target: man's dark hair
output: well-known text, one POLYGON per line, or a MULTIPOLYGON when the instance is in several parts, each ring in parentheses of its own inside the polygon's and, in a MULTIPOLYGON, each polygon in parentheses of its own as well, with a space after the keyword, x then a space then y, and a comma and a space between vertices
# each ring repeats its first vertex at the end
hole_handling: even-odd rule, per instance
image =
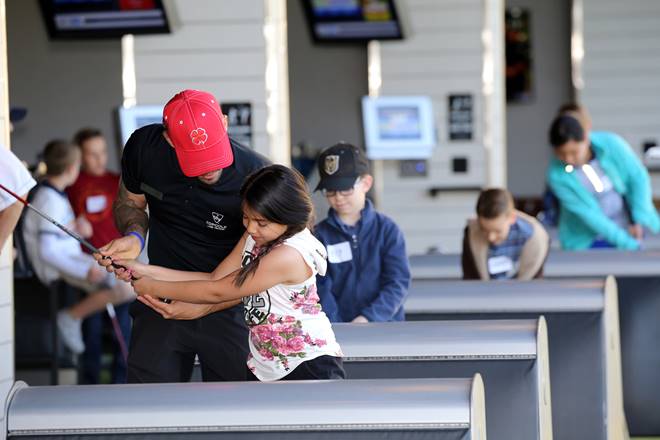
POLYGON ((99 129, 91 127, 81 128, 74 136, 73 139, 73 143, 77 145, 78 147, 82 148, 83 144, 88 140, 97 137, 103 137, 102 133, 99 129))
POLYGON ((495 188, 487 189, 482 191, 478 199, 476 209, 478 217, 488 219, 493 219, 509 213, 514 209, 513 199, 509 191, 505 189, 495 188))
POLYGON ((585 133, 582 125, 578 119, 572 116, 566 115, 560 115, 555 118, 552 123, 549 132, 549 141, 553 148, 558 148, 570 141, 583 141, 585 138, 585 133))

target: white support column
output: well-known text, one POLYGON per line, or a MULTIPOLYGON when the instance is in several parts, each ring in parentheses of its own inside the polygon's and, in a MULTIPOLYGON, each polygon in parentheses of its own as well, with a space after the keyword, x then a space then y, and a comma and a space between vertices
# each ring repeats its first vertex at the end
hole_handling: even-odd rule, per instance
MULTIPOLYGON (((14 382, 14 345, 13 278, 11 251, 11 238, 2 250, 0 248, 0 440, 4 440, 6 436, 5 406, 8 394, 14 382)), ((6 26, 6 5, 5 0, 0 0, 0 148, 10 148, 9 127, 7 55, 6 26)))
POLYGON ((290 165, 291 161, 290 120, 288 79, 287 26, 286 0, 264 0, 265 17, 264 22, 264 35, 266 46, 266 68, 265 75, 267 116, 266 129, 269 140, 269 156, 273 162, 290 165))
POLYGON ((580 95, 584 86, 583 67, 584 53, 584 7, 583 0, 573 0, 572 4, 571 21, 572 25, 571 36, 571 57, 572 81, 576 96, 576 101, 580 103, 580 95))
POLYGON ((137 103, 137 85, 135 65, 135 54, 134 35, 128 34, 123 36, 121 40, 122 62, 122 80, 123 108, 129 108, 135 106, 137 103))
MULTIPOLYGON (((368 43, 367 49, 368 63, 368 86, 369 96, 373 98, 380 96, 382 84, 382 71, 381 48, 380 41, 373 40, 368 43)), ((371 172, 374 177, 373 193, 374 205, 379 210, 384 192, 384 179, 383 160, 372 160, 371 172)))
POLYGON ((484 18, 482 35, 483 55, 482 90, 484 102, 484 125, 483 140, 486 151, 487 172, 486 181, 488 186, 506 187, 507 183, 506 115, 505 88, 505 70, 504 61, 505 57, 504 36, 504 0, 484 0, 484 18))

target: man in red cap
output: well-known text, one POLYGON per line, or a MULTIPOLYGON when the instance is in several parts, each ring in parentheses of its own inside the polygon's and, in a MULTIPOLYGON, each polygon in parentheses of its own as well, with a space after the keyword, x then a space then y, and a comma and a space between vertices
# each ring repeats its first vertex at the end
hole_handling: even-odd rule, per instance
MULTIPOLYGON (((123 237, 112 241, 101 249, 104 255, 113 259, 138 257, 145 244, 145 235, 149 231, 148 254, 150 263, 174 269, 209 273, 229 254, 244 232, 239 191, 245 177, 268 163, 267 159, 229 138, 227 134, 227 118, 223 115, 219 104, 212 94, 195 90, 184 90, 173 97, 164 107, 162 124, 152 124, 136 130, 125 145, 122 157, 122 173, 118 197, 114 207, 115 222, 123 237)), ((131 307, 133 326, 128 363, 128 382, 181 382, 190 380, 195 355, 199 356, 204 381, 245 380, 248 333, 243 318, 242 306, 205 315, 212 306, 192 305, 177 308, 181 313, 168 321, 142 303, 136 301, 131 307)), ((112 271, 108 258, 103 260, 97 255, 98 262, 112 271)))

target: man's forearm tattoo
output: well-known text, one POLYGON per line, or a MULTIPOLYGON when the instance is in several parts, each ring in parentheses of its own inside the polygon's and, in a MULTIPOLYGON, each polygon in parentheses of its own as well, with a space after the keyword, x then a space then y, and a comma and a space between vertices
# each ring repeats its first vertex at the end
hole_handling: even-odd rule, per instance
POLYGON ((128 193, 123 183, 120 183, 118 196, 113 205, 114 220, 119 231, 123 234, 134 231, 139 233, 144 236, 148 229, 149 218, 146 210, 140 207, 132 200, 128 197, 128 193))

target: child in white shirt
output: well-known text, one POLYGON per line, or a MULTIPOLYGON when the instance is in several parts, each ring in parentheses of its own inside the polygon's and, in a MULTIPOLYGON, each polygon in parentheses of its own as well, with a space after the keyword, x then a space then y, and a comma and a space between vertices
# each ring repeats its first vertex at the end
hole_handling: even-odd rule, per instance
MULTIPOLYGON (((64 342, 76 355, 85 350, 81 329, 82 319, 104 309, 107 303, 119 304, 134 298, 132 291, 125 283, 117 283, 113 277, 98 266, 92 256, 83 252, 79 243, 73 238, 48 221, 34 213, 27 213, 23 225, 23 235, 29 260, 37 276, 45 286, 59 279, 90 294, 70 308, 59 312, 57 318, 57 324, 64 342)), ((46 179, 36 188, 31 196, 31 204, 37 209, 47 214, 57 221, 86 238, 90 237, 93 232, 90 224, 84 217, 76 218, 64 190, 75 182, 78 177, 81 157, 80 151, 76 146, 65 141, 56 140, 48 143, 44 151, 44 158, 47 168, 46 179)))
MULTIPOLYGON (((37 184, 30 174, 17 157, 9 150, 0 145, 0 182, 4 187, 22 197, 26 199, 28 191, 37 184)), ((13 230, 19 218, 24 205, 8 193, 0 189, 0 254, 5 242, 13 230)))

